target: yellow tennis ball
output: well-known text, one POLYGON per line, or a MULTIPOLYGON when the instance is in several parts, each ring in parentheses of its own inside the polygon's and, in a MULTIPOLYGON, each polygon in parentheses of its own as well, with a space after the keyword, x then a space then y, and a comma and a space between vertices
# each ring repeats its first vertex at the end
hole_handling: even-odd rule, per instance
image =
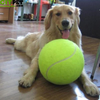
POLYGON ((39 68, 41 73, 44 77, 47 80, 52 83, 59 85, 63 85, 68 84, 76 80, 80 76, 84 66, 84 59, 83 54, 79 47, 74 43, 71 41, 63 39, 56 39, 58 40, 54 40, 46 44, 43 48, 40 53, 38 63, 39 61, 39 68))

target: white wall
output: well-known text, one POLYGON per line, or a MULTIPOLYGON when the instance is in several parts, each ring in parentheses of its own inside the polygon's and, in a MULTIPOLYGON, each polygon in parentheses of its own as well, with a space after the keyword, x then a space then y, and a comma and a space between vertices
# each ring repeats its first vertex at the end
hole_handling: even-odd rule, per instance
POLYGON ((45 16, 48 9, 48 6, 47 5, 43 5, 43 6, 42 10, 43 8, 42 12, 42 16, 45 16))
POLYGON ((72 5, 75 6, 76 4, 76 0, 74 0, 72 5))
MULTIPOLYGON (((27 14, 32 13, 32 4, 25 4, 24 10, 24 14, 25 13, 27 14)), ((18 16, 21 16, 21 11, 22 7, 19 7, 18 10, 18 16)))

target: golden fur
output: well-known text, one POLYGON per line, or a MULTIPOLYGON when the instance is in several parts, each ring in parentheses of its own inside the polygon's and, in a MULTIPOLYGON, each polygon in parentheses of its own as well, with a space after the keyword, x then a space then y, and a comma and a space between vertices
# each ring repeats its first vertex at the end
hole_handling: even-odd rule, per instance
MULTIPOLYGON (((62 4, 64 5, 52 7, 53 8, 49 9, 46 15, 45 20, 45 31, 42 33, 37 32, 33 33, 29 33, 25 36, 21 36, 16 39, 10 38, 6 39, 6 42, 9 43, 14 43, 14 45, 15 49, 20 50, 24 52, 30 57, 32 58, 32 60, 30 66, 25 72, 23 76, 19 81, 19 84, 24 87, 30 87, 35 79, 36 76, 38 71, 38 57, 41 50, 44 45, 50 41, 56 39, 62 38, 61 30, 62 31, 66 29, 67 30, 71 29, 70 32, 69 37, 68 39, 74 42, 82 49, 81 46, 81 32, 78 26, 80 21, 79 14, 80 16, 80 10, 79 8, 66 5, 62 4), (68 25, 66 27, 62 25, 62 21, 66 21, 67 19, 68 25)), ((84 70, 83 69, 82 75, 81 73, 80 79, 87 94, 92 95, 90 96, 95 96, 99 94, 99 90, 98 89, 90 80, 84 70)))

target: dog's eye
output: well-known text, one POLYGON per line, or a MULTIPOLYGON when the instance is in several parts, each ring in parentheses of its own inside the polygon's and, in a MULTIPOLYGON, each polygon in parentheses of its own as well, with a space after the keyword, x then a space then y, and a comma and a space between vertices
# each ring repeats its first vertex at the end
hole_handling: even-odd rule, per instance
POLYGON ((72 12, 70 11, 67 13, 70 15, 72 15, 72 12))
POLYGON ((60 16, 62 14, 60 13, 56 13, 57 16, 60 16))

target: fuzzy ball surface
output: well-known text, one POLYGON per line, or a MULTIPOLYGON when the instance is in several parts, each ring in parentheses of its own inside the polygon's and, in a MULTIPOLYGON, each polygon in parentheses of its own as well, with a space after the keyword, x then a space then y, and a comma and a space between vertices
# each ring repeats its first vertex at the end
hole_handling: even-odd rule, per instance
POLYGON ((77 79, 78 79, 82 72, 84 65, 84 57, 82 52, 78 46, 73 42, 69 40, 63 39, 56 39, 58 40, 54 40, 46 44, 42 49, 40 53, 38 61, 39 65, 39 68, 41 73, 45 79, 54 84, 59 85, 64 85, 69 84, 73 82, 77 79))

